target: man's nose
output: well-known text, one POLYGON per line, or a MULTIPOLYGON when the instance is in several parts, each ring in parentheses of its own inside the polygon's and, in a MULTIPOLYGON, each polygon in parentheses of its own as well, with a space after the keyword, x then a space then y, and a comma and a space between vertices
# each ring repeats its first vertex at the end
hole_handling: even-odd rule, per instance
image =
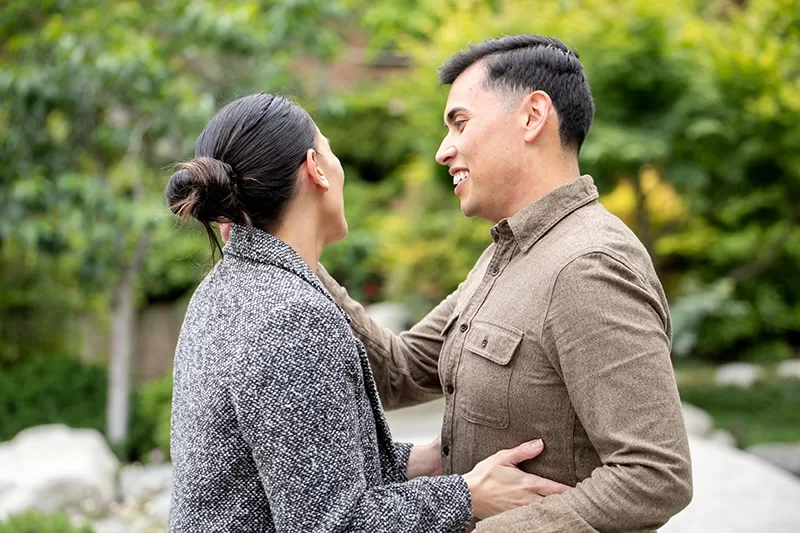
POLYGON ((445 139, 440 146, 436 153, 435 158, 438 163, 442 165, 447 165, 452 160, 456 153, 455 145, 449 143, 448 139, 445 139))

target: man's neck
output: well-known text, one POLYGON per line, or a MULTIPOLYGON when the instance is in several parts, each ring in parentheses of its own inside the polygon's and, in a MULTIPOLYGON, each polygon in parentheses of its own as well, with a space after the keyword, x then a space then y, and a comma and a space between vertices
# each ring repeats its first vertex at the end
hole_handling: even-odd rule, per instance
POLYGON ((514 200, 509 204, 503 215, 493 222, 511 217, 559 187, 577 178, 581 175, 577 159, 571 157, 569 161, 565 160, 559 161, 554 164, 538 166, 530 165, 531 173, 521 180, 518 188, 513 195, 514 200))

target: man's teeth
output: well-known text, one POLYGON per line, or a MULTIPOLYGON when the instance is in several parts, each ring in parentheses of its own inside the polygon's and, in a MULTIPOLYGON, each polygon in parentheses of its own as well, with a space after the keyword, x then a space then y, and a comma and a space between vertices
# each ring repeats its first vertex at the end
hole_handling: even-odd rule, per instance
POLYGON ((469 177, 469 172, 467 171, 460 171, 453 176, 453 185, 458 185, 460 182, 469 177))

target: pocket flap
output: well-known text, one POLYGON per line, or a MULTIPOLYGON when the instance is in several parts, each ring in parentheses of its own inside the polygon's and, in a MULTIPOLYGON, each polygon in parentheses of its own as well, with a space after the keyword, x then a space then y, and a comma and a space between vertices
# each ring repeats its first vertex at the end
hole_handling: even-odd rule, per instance
POLYGON ((510 362, 522 339, 523 332, 511 326, 481 321, 474 321, 465 341, 465 347, 472 352, 491 361, 501 365, 506 365, 510 362))

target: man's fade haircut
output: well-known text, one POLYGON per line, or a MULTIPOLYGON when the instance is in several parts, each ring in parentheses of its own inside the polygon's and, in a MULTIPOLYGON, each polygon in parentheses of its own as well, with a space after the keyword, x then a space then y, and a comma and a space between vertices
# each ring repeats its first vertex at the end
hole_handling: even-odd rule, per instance
POLYGON ((577 53, 557 39, 534 34, 509 36, 487 40, 475 46, 471 45, 447 60, 439 70, 438 78, 441 85, 450 85, 469 67, 479 61, 484 61, 487 72, 485 88, 517 95, 541 90, 550 96, 560 120, 559 133, 562 147, 569 148, 579 152, 588 133, 594 116, 594 102, 577 53))

